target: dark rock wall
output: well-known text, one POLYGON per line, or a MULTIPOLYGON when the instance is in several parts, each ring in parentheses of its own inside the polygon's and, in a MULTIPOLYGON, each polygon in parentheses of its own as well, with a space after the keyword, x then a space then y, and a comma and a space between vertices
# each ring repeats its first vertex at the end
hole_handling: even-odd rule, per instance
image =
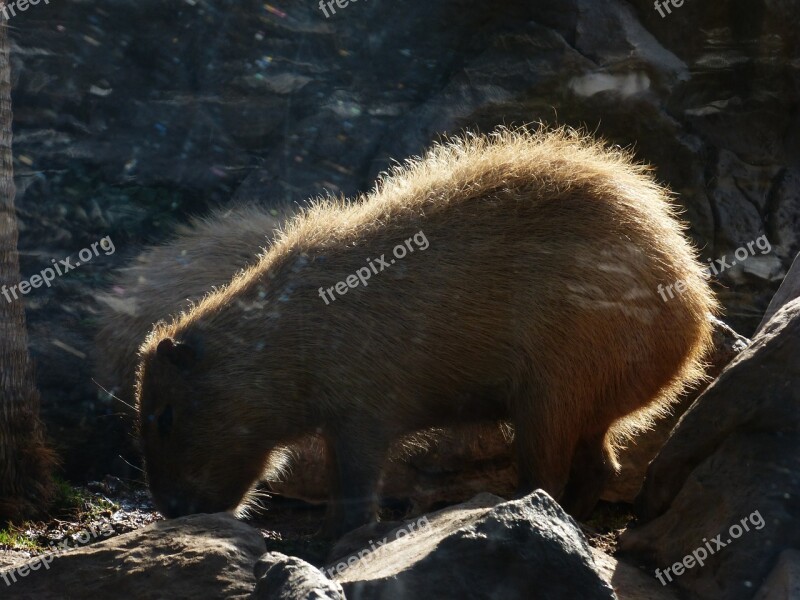
POLYGON ((775 0, 707 2, 688 0, 662 19, 650 0, 593 0, 470 2, 463 0, 355 0, 326 20, 316 2, 231 0, 111 0, 104 2, 50 0, 12 18, 16 166, 24 278, 108 235, 117 251, 97 258, 25 298, 47 422, 73 476, 102 473, 111 468, 112 448, 125 433, 116 407, 90 380, 95 293, 107 283, 109 273, 149 243, 165 240, 175 223, 236 199, 271 205, 300 202, 322 192, 350 195, 370 187, 376 175, 392 162, 420 152, 441 133, 534 122, 583 126, 617 144, 633 147, 676 192, 705 260, 730 255, 741 245, 766 235, 772 248, 720 274, 718 287, 729 322, 744 335, 751 334, 792 257, 800 250, 800 2, 775 0))

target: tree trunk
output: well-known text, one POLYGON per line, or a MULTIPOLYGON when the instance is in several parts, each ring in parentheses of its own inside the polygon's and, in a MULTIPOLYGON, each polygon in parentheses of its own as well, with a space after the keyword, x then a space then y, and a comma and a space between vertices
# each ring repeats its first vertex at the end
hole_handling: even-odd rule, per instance
MULTIPOLYGON (((37 516, 46 508, 52 495, 51 469, 54 463, 54 454, 45 445, 42 425, 39 419, 39 394, 35 383, 33 366, 29 354, 24 308, 22 301, 9 293, 10 302, 0 293, 0 522, 19 521, 37 516)), ((18 233, 14 203, 15 191, 12 157, 12 117, 10 71, 10 46, 6 24, 0 24, 0 292, 20 283, 19 258, 17 248, 18 233)))

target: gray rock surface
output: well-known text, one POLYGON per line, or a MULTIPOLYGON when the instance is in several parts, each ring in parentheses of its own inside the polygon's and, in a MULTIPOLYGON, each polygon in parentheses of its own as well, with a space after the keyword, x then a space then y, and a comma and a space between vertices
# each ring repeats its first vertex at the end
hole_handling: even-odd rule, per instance
POLYGON ((620 600, 680 600, 676 589, 661 585, 655 577, 640 568, 635 560, 630 560, 623 557, 612 557, 598 549, 592 548, 596 568, 601 576, 614 590, 620 600))
POLYGON ((800 253, 798 253, 792 265, 778 290, 773 297, 755 334, 760 333, 770 321, 777 311, 790 301, 800 297, 800 253))
POLYGON ((775 567, 754 598, 754 600, 792 600, 800 597, 800 551, 796 549, 790 549, 782 552, 775 567))
POLYGON ((620 547, 642 558, 647 557, 662 570, 676 564, 706 545, 708 550, 704 564, 681 567, 674 583, 698 599, 729 598, 733 600, 751 598, 768 575, 782 550, 800 547, 800 515, 796 509, 800 493, 800 297, 780 308, 749 348, 740 354, 684 415, 650 468, 639 501, 644 524, 623 534, 620 547))
POLYGON ((269 552, 262 556, 256 564, 255 571, 257 582, 255 591, 252 596, 252 600, 346 600, 341 585, 327 578, 315 567, 299 558, 285 555, 277 552, 269 552))
POLYGON ((596 572, 591 550, 575 522, 544 492, 538 491, 519 500, 505 502, 495 496, 482 493, 469 502, 427 515, 387 534, 383 540, 364 540, 361 551, 342 556, 323 568, 342 584, 348 600, 394 600, 432 598, 439 600, 471 598, 541 599, 574 598, 593 599, 616 597, 612 589, 596 572))
POLYGON ((40 558, 10 567, 17 580, 8 585, 0 581, 0 597, 9 600, 90 600, 118 598, 128 600, 219 598, 249 598, 256 583, 253 574, 254 565, 266 548, 260 532, 223 513, 210 515, 195 515, 168 521, 161 521, 139 530, 54 556, 46 566, 40 558))

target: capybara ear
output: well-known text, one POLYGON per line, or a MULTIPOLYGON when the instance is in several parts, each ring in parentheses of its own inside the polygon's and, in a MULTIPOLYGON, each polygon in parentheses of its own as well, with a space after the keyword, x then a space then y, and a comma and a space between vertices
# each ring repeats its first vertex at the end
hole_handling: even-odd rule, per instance
POLYGON ((166 338, 159 342, 156 352, 158 358, 169 362, 180 369, 187 369, 193 366, 196 360, 196 353, 192 347, 184 343, 176 342, 170 338, 166 338))

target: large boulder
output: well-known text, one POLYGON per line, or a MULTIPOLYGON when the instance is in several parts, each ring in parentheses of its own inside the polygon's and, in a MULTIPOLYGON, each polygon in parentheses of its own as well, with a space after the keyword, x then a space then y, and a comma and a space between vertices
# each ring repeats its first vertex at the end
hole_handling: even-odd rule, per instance
POLYGON ((72 600, 115 598, 130 600, 149 600, 155 598, 249 598, 256 583, 253 572, 257 560, 265 552, 265 542, 259 532, 224 513, 209 515, 195 515, 168 521, 161 521, 144 528, 61 554, 47 555, 21 563, 3 571, 3 579, 12 583, 2 584, 2 598, 9 600, 61 600, 66 597, 72 600))
POLYGON ((770 302, 764 315, 756 331, 756 334, 760 333, 772 319, 777 311, 793 299, 800 298, 800 253, 798 253, 789 271, 775 294, 770 302))
POLYGON ((252 600, 346 600, 341 585, 329 579, 315 567, 307 562, 297 557, 289 556, 276 552, 270 552, 263 555, 256 564, 255 571, 257 582, 255 590, 252 596, 252 600))
POLYGON ((760 589, 754 600, 792 600, 800 597, 800 551, 792 549, 782 551, 776 566, 760 589))
MULTIPOLYGON (((495 496, 483 494, 464 504, 427 515, 390 532, 382 539, 364 539, 359 551, 340 556, 322 569, 341 584, 349 600, 373 600, 493 598, 528 600, 532 598, 581 598, 585 599, 616 598, 613 590, 596 572, 591 550, 576 523, 544 492, 539 491, 519 500, 506 502, 495 496)), ((355 530, 346 543, 352 547, 355 530)))
POLYGON ((800 298, 794 298, 777 310, 749 348, 739 355, 683 416, 662 450, 651 465, 639 501, 643 525, 622 535, 622 549, 650 559, 662 572, 670 567, 672 576, 661 575, 673 584, 690 591, 695 598, 751 598, 774 566, 782 550, 800 547, 800 515, 797 510, 800 486, 800 298))

